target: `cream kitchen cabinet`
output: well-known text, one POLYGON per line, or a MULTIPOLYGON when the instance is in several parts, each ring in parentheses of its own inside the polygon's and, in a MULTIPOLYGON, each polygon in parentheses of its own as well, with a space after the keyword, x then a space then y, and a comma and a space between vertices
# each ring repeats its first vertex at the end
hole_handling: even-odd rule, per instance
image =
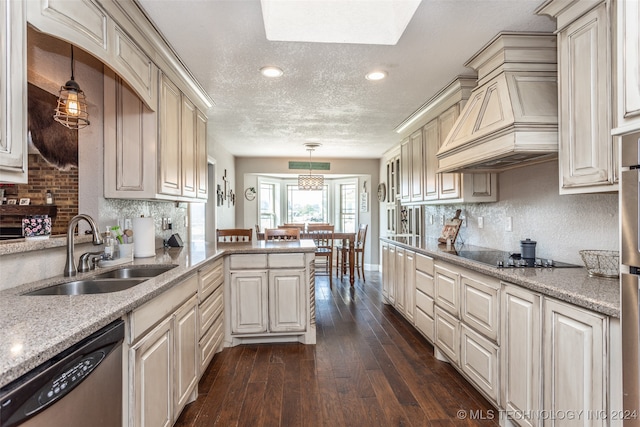
POLYGON ((386 303, 389 299, 390 275, 392 267, 389 252, 390 245, 385 242, 381 242, 381 248, 382 256, 381 254, 382 266, 382 287, 383 301, 386 303))
POLYGON ((405 273, 404 277, 405 297, 405 309, 404 314, 409 323, 414 324, 415 320, 416 302, 416 252, 406 249, 405 250, 405 273))
POLYGON ((501 319, 501 402, 507 414, 511 414, 513 422, 523 427, 534 427, 540 425, 540 418, 533 416, 541 410, 542 394, 541 382, 542 364, 541 342, 542 314, 542 297, 538 294, 515 285, 504 283, 502 287, 501 305, 500 309, 501 319))
POLYGON ((461 77, 457 78, 403 122, 395 131, 401 134, 411 133, 401 143, 402 197, 403 204, 420 202, 435 203, 492 202, 497 200, 497 178, 495 174, 482 174, 438 173, 438 161, 436 154, 452 128, 475 83, 475 79, 461 77))
MULTIPOLYGON (((570 411, 584 410, 588 414, 608 414, 607 393, 607 370, 608 362, 607 339, 608 322, 607 317, 558 301, 545 298, 543 304, 543 333, 542 342, 544 366, 543 373, 543 395, 544 409, 554 413, 570 413, 570 411)), ((607 425, 608 420, 601 416, 590 419, 590 426, 607 425)), ((548 419, 544 421, 545 426, 559 425, 563 424, 563 420, 548 419)))
POLYGON ((26 8, 26 1, 1 0, 0 5, 0 172, 0 181, 11 183, 26 183, 28 178, 27 136, 27 93, 26 34, 27 28, 25 20, 26 8))
POLYGON ((201 376, 203 374, 216 352, 220 350, 224 337, 224 332, 223 328, 224 320, 224 299, 223 295, 224 283, 224 264, 221 258, 206 265, 199 270, 198 275, 198 289, 199 339, 200 367, 199 371, 201 376))
POLYGON ((586 193, 618 190, 618 167, 617 152, 611 132, 612 116, 611 106, 613 98, 611 94, 611 10, 609 1, 582 0, 578 1, 553 0, 538 10, 538 14, 547 14, 557 19, 558 25, 559 135, 559 154, 560 194, 586 193))
POLYGON ((208 165, 207 142, 207 116, 198 110, 196 120, 196 160, 195 158, 197 184, 196 197, 200 199, 208 199, 208 165))
POLYGON ((130 426, 169 426, 173 424, 186 404, 195 399, 197 392, 197 382, 199 370, 198 333, 197 275, 193 275, 159 296, 139 307, 126 316, 129 382, 125 389, 124 396, 128 396, 128 421, 130 426))
POLYGON ((406 292, 405 288, 406 284, 404 280, 405 276, 405 269, 406 265, 405 260, 405 249, 396 246, 395 251, 395 264, 394 269, 395 277, 393 281, 395 300, 393 305, 400 313, 404 313, 406 309, 405 303, 406 299, 406 292))
POLYGON ((426 255, 417 253, 415 260, 415 281, 416 291, 415 326, 427 339, 433 343, 434 339, 434 298, 434 260, 426 255))
POLYGON ((228 268, 229 274, 228 304, 229 310, 225 311, 228 322, 225 338, 229 346, 247 342, 298 341, 309 344, 315 343, 315 319, 311 314, 315 312, 313 275, 309 274, 313 257, 312 253, 286 253, 284 254, 254 254, 230 255, 228 268))
POLYGON ((616 0, 612 3, 615 10, 615 47, 614 51, 616 68, 616 74, 614 75, 616 102, 614 133, 622 134, 640 130, 640 74, 637 67, 640 62, 640 2, 633 0, 616 0))
POLYGON ((388 257, 394 256, 394 261, 388 260, 386 266, 390 273, 384 276, 388 279, 383 281, 383 288, 387 287, 387 295, 393 296, 393 299, 387 298, 390 303, 412 324, 414 324, 416 299, 415 262, 416 252, 389 244, 388 257), (391 266, 388 262, 392 262, 391 266))

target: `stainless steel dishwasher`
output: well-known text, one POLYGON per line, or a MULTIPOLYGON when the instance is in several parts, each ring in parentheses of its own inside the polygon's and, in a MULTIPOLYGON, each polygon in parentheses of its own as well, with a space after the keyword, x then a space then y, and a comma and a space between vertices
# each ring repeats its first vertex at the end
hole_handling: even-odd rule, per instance
POLYGON ((0 389, 0 417, 1 427, 22 426, 72 427, 87 426, 114 427, 122 425, 122 343, 124 335, 124 321, 118 320, 105 327, 26 374, 0 389))

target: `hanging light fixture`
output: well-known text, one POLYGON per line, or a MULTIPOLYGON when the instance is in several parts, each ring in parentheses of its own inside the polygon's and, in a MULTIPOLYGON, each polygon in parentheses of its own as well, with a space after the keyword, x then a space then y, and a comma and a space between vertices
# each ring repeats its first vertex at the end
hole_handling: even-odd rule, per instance
POLYGON ((71 129, 80 129, 89 125, 87 107, 85 95, 78 84, 74 79, 74 64, 73 45, 71 45, 71 78, 60 89, 54 116, 54 120, 71 129))
POLYGON ((309 154, 309 175, 301 174, 298 177, 298 190, 322 190, 324 185, 324 175, 313 175, 312 170, 311 153, 317 148, 322 145, 318 143, 306 143, 305 146, 309 154))

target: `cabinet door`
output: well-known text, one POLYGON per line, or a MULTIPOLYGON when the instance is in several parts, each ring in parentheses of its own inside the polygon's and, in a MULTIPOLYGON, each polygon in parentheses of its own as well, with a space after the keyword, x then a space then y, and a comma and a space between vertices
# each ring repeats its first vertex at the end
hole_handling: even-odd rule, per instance
POLYGON ((133 388, 132 392, 134 401, 130 406, 133 412, 134 427, 150 427, 169 426, 173 425, 173 398, 172 389, 173 385, 172 334, 171 326, 173 319, 169 316, 155 328, 130 349, 129 358, 133 376, 132 382, 133 388))
MULTIPOLYGON (((457 173, 441 173, 439 179, 439 190, 438 188, 439 199, 456 199, 461 197, 461 191, 460 178, 461 174, 457 173)), ((438 117, 439 135, 438 150, 453 127, 457 118, 459 115, 459 105, 457 104, 447 110, 438 117)))
POLYGON ((388 299, 391 304, 395 304, 396 296, 396 252, 397 248, 393 245, 389 245, 389 273, 388 280, 389 278, 388 295, 388 299))
POLYGON ((437 173, 438 165, 438 160, 436 156, 440 145, 440 136, 439 132, 438 119, 434 119, 423 127, 424 148, 424 162, 425 166, 424 179, 424 200, 437 200, 440 184, 440 174, 437 173))
POLYGON ((412 163, 410 138, 406 138, 401 143, 400 163, 401 167, 400 174, 399 191, 400 197, 403 202, 407 202, 411 200, 411 167, 412 163))
POLYGON ((195 294, 191 299, 186 302, 181 308, 176 311, 174 318, 174 403, 174 414, 177 417, 188 401, 191 394, 195 387, 198 377, 199 358, 198 340, 199 342, 198 326, 197 303, 197 297, 195 294))
POLYGON ((404 277, 405 285, 405 316, 409 322, 413 324, 414 320, 416 305, 416 281, 415 252, 407 250, 405 250, 405 273, 404 277))
POLYGON ((390 270, 389 259, 389 245, 386 243, 382 243, 382 291, 385 302, 389 297, 389 286, 390 282, 389 275, 390 270))
POLYGON ((404 279, 405 269, 405 250, 401 248, 395 248, 395 270, 394 287, 395 305, 396 309, 402 313, 406 312, 405 311, 405 288, 406 284, 404 279))
POLYGON ((168 195, 180 196, 182 193, 182 187, 181 164, 182 164, 180 143, 181 137, 181 111, 182 105, 181 94, 178 88, 163 75, 161 81, 160 100, 160 104, 159 108, 160 112, 160 145, 158 155, 159 159, 159 192, 168 195))
MULTIPOLYGON (((607 357, 605 331, 606 318, 586 310, 550 299, 544 299, 543 339, 542 346, 544 354, 544 409, 552 413, 566 413, 580 411, 587 413, 607 413, 607 384, 606 375, 607 357)), ((604 417, 595 417, 588 425, 595 426, 606 425, 607 421, 604 417)), ((563 420, 547 419, 544 426, 551 426, 563 423, 563 420)))
POLYGON ((435 305, 434 316, 434 343, 449 359, 452 363, 458 365, 460 333, 460 324, 459 320, 443 310, 439 307, 435 305))
POLYGON ((410 167, 411 171, 409 179, 410 185, 410 201, 423 201, 423 195, 422 185, 423 181, 423 133, 421 129, 411 134, 409 144, 411 145, 410 150, 410 162, 408 166, 410 167))
POLYGON ((415 326, 420 331, 432 342, 434 341, 434 303, 433 299, 425 294, 421 290, 416 290, 415 326))
POLYGON ((197 198, 206 200, 208 196, 208 166, 207 143, 206 133, 207 123, 207 116, 198 110, 196 121, 196 142, 197 146, 196 159, 197 189, 197 198))
POLYGON ((304 270, 270 270, 269 275, 269 328, 271 332, 297 332, 306 330, 306 319, 307 315, 306 310, 307 293, 304 278, 304 270))
POLYGON ((104 193, 106 198, 120 198, 129 199, 154 198, 156 194, 156 152, 155 147, 157 143, 157 115, 146 107, 144 103, 123 80, 110 70, 105 68, 104 77, 104 108, 105 112, 104 129, 104 193))
POLYGON ((182 196, 195 198, 197 193, 196 156, 197 150, 196 127, 196 121, 197 111, 194 105, 186 96, 182 95, 181 100, 181 137, 180 142, 182 158, 181 159, 182 183, 182 196))
POLYGON ((541 388, 540 384, 541 366, 541 296, 519 287, 505 284, 502 289, 501 306, 502 324, 501 331, 501 395, 502 403, 508 414, 514 414, 514 422, 524 427, 533 427, 539 425, 539 417, 530 417, 525 414, 534 414, 541 409, 541 388))
POLYGON ((460 314, 461 320, 494 342, 498 342, 499 320, 499 310, 500 304, 499 295, 500 283, 498 279, 471 272, 462 272, 460 279, 460 314))
POLYGON ((611 134, 609 77, 610 63, 609 28, 606 3, 585 14, 560 32, 558 41, 559 51, 558 73, 560 93, 560 142, 559 151, 561 175, 561 193, 598 191, 596 187, 601 186, 600 191, 611 191, 609 185, 613 184, 613 146, 611 134))
POLYGON ((27 100, 26 27, 25 11, 27 2, 7 0, 0 2, 0 182, 26 183, 28 179, 27 134, 27 100))
POLYGON ((486 339, 469 328, 462 323, 460 333, 460 366, 462 370, 493 403, 499 404, 499 354, 498 347, 493 343, 486 339))
POLYGON ((640 62, 640 1, 621 0, 614 3, 616 8, 616 24, 617 30, 616 45, 617 74, 616 78, 617 96, 617 123, 615 127, 619 128, 619 133, 626 133, 640 129, 640 74, 637 67, 640 62))
POLYGON ((267 274, 265 271, 242 271, 242 272, 231 272, 231 332, 235 334, 250 333, 262 333, 267 331, 268 321, 268 312, 267 293, 268 289, 267 274))

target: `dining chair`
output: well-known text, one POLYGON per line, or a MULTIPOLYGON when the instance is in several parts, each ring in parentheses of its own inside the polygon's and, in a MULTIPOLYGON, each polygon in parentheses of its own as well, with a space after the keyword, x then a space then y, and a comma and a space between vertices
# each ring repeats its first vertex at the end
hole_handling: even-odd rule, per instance
POLYGON ((300 229, 296 228, 267 228, 264 232, 265 240, 270 241, 283 241, 300 240, 300 229))
POLYGON ((305 227, 305 224, 303 223, 285 223, 281 225, 278 225, 278 228, 296 228, 302 231, 305 227))
MULTIPOLYGON (((360 224, 354 245, 355 252, 354 257, 354 270, 357 272, 358 278, 362 277, 362 281, 366 281, 364 271, 364 260, 365 252, 364 254, 368 224, 360 224)), ((349 260, 349 247, 339 244, 336 248, 337 255, 336 258, 336 267, 341 279, 346 272, 349 260)))
MULTIPOLYGON (((314 242, 316 246, 315 254, 316 262, 316 267, 320 265, 324 265, 324 275, 329 276, 330 287, 332 290, 332 275, 333 255, 334 225, 309 225, 308 230, 308 235, 314 242), (318 259, 322 260, 324 261, 318 264, 318 259)), ((320 275, 318 267, 316 269, 316 276, 320 275)))
POLYGON ((253 230, 249 228, 250 229, 216 229, 216 241, 219 242, 230 243, 234 243, 251 242, 252 240, 253 230))

